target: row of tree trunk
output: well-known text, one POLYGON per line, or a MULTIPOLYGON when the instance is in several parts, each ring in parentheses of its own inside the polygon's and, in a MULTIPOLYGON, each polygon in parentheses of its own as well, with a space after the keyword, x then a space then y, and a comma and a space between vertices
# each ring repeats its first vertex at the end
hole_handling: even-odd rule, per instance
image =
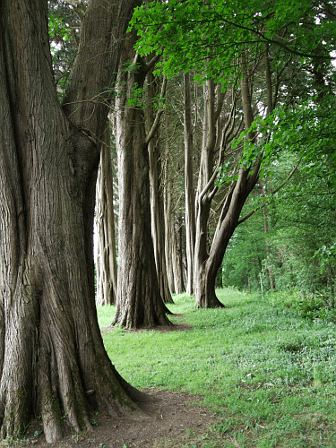
MULTIPOLYGON (((165 134, 169 128, 167 114, 159 127, 159 120, 166 112, 160 103, 154 111, 155 100, 164 94, 167 79, 162 79, 162 86, 158 85, 158 78, 153 76, 152 71, 157 58, 145 60, 133 51, 135 37, 131 35, 124 49, 119 68, 118 87, 115 103, 113 131, 116 139, 119 198, 118 238, 118 283, 117 292, 110 287, 116 282, 106 274, 115 272, 116 258, 107 240, 107 227, 112 228, 108 221, 109 213, 103 215, 99 210, 112 209, 112 205, 100 205, 101 193, 97 194, 97 276, 99 304, 116 303, 117 311, 113 322, 131 328, 161 324, 168 324, 166 303, 172 303, 171 293, 182 292, 184 283, 188 294, 195 295, 197 307, 222 307, 215 293, 216 277, 230 240, 239 222, 241 212, 247 198, 259 179, 260 161, 257 157, 249 166, 238 166, 242 150, 231 151, 231 142, 244 128, 249 129, 254 119, 252 92, 253 71, 246 65, 240 84, 226 90, 212 80, 207 80, 203 86, 201 111, 197 111, 196 94, 192 100, 192 85, 189 72, 183 77, 184 188, 180 190, 185 200, 183 222, 183 243, 181 239, 181 215, 174 217, 171 205, 171 180, 173 169, 169 164, 169 138, 165 134), (231 168, 231 179, 220 188, 216 181, 218 172, 225 161, 229 161, 231 168), (202 129, 197 133, 201 136, 198 168, 195 163, 195 140, 197 119, 202 129), (132 68, 125 69, 126 61, 132 61, 132 68), (112 267, 101 267, 103 263, 110 262, 112 267)), ((264 76, 267 89, 267 108, 269 114, 272 110, 272 82, 267 50, 264 56, 264 76)), ((250 133, 246 136, 252 143, 256 141, 256 134, 250 133)), ((98 193, 104 189, 103 184, 98 184, 98 193)))

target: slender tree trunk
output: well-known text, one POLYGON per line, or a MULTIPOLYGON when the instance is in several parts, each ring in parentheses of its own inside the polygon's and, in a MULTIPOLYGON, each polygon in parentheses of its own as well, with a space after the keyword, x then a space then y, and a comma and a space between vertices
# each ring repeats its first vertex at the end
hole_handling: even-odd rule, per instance
MULTIPOLYGON (((166 264, 165 247, 165 233, 164 208, 162 194, 163 189, 161 183, 163 177, 162 172, 160 150, 157 130, 148 145, 150 169, 149 167, 150 186, 152 231, 155 258, 157 273, 159 284, 160 294, 165 303, 173 303, 168 284, 166 264)), ((147 76, 148 91, 147 112, 147 119, 149 127, 152 127, 155 120, 155 114, 153 108, 153 102, 155 97, 159 92, 155 85, 155 80, 151 71, 147 76)))
POLYGON ((128 103, 135 88, 143 88, 145 77, 147 72, 140 58, 135 61, 138 65, 137 69, 125 71, 124 66, 134 55, 133 47, 134 41, 132 35, 124 51, 120 67, 118 94, 116 100, 116 140, 118 159, 119 213, 118 237, 118 295, 116 311, 113 324, 117 323, 129 329, 171 324, 165 314, 169 311, 164 304, 160 293, 156 269, 151 228, 148 143, 146 141, 144 112, 138 104, 130 105, 128 103))
POLYGON ((174 272, 175 286, 177 293, 181 293, 185 291, 184 282, 184 277, 183 270, 184 272, 183 263, 183 236, 182 217, 178 216, 175 221, 175 228, 174 233, 176 236, 176 243, 173 247, 175 253, 173 254, 174 260, 174 272))
POLYGON ((187 272, 187 294, 192 295, 194 291, 194 252, 196 228, 195 221, 195 197, 193 179, 193 132, 192 127, 191 98, 190 74, 186 73, 184 76, 184 132, 185 154, 185 215, 186 237, 186 250, 187 272))
POLYGON ((0 6, 0 137, 0 287, 2 291, 0 305, 0 424, 2 437, 14 436, 35 416, 41 415, 47 442, 54 442, 62 436, 62 421, 67 421, 75 431, 91 427, 88 412, 91 405, 104 408, 114 416, 137 412, 137 408, 130 397, 136 398, 138 393, 122 379, 108 359, 99 330, 94 299, 93 240, 93 220, 96 176, 99 160, 99 140, 106 122, 107 110, 99 104, 73 104, 84 98, 93 98, 95 91, 103 92, 103 87, 112 85, 118 62, 120 46, 132 9, 132 2, 125 0, 117 6, 111 1, 93 1, 89 4, 81 34, 81 50, 76 61, 67 100, 70 104, 62 111, 57 97, 51 66, 47 25, 47 2, 42 0, 3 0, 0 6))
MULTIPOLYGON (((199 307, 213 307, 221 305, 216 296, 215 291, 215 281, 217 272, 220 266, 230 239, 239 223, 239 217, 243 206, 249 194, 254 187, 258 179, 260 166, 258 160, 254 166, 246 169, 240 167, 237 181, 233 182, 229 191, 222 209, 213 240, 210 248, 208 256, 203 259, 199 273, 197 286, 196 305, 199 307)), ((249 90, 248 76, 244 73, 242 78, 241 87, 242 99, 244 114, 245 128, 249 129, 253 121, 253 115, 249 90)), ((252 142, 257 137, 254 133, 249 133, 248 137, 252 142)))
POLYGON ((256 165, 253 169, 253 174, 249 174, 249 170, 240 169, 238 180, 233 185, 227 197, 218 222, 215 234, 203 272, 203 276, 200 280, 199 289, 200 293, 196 297, 197 301, 196 303, 198 307, 213 307, 212 303, 216 303, 215 282, 217 272, 222 262, 226 249, 235 229, 238 226, 240 213, 249 193, 251 192, 256 182, 256 178, 260 169, 256 165))
POLYGON ((110 305, 115 303, 117 294, 117 270, 116 253, 115 230, 114 218, 113 195, 113 184, 110 145, 110 127, 108 121, 106 127, 104 143, 102 146, 98 173, 96 190, 95 225, 95 258, 97 278, 97 298, 96 300, 98 305, 110 305))
POLYGON ((165 251, 167 271, 167 277, 169 288, 171 293, 177 293, 175 286, 174 278, 173 259, 173 248, 176 243, 175 238, 174 227, 171 206, 171 183, 167 177, 167 169, 165 169, 164 195, 164 206, 165 228, 165 251))
POLYGON ((212 197, 208 194, 213 188, 214 183, 213 172, 213 168, 214 152, 216 144, 216 136, 215 99, 214 80, 209 80, 204 87, 204 103, 203 139, 200 170, 196 200, 196 229, 195 252, 194 266, 196 293, 196 303, 198 307, 221 307, 223 306, 214 293, 212 295, 210 290, 215 288, 215 282, 216 272, 213 280, 213 284, 209 284, 210 279, 206 267, 208 256, 208 224, 212 197))

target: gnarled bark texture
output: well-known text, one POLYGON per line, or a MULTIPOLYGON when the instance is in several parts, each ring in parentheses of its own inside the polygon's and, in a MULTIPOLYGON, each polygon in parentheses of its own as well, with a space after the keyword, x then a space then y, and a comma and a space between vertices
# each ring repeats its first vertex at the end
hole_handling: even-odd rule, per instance
POLYGON ((130 397, 136 398, 137 392, 123 380, 115 370, 105 351, 98 326, 94 300, 93 261, 93 217, 96 174, 99 160, 99 139, 106 121, 107 108, 97 101, 83 102, 113 82, 113 75, 116 71, 121 39, 125 31, 132 9, 132 1, 124 0, 117 5, 111 0, 95 0, 90 2, 82 28, 80 49, 67 98, 69 104, 62 110, 57 97, 51 65, 47 27, 47 0, 2 0, 0 7, 0 133, 0 357, 0 430, 2 438, 17 434, 33 416, 42 415, 45 435, 48 442, 54 442, 62 436, 61 421, 67 421, 75 431, 90 427, 88 412, 90 404, 106 408, 113 415, 137 412, 137 408, 130 397))
MULTIPOLYGON (((157 126, 152 139, 148 142, 149 162, 150 194, 151 210, 151 225, 154 251, 160 294, 165 303, 174 303, 171 294, 168 283, 165 248, 165 235, 166 231, 164 217, 163 189, 162 182, 163 177, 160 150, 160 142, 158 136, 159 127, 157 126)), ((160 93, 155 79, 151 70, 147 76, 147 88, 148 98, 146 112, 147 110, 147 121, 149 127, 153 127, 157 113, 155 115, 153 102, 156 96, 160 93)))
POLYGON ((135 56, 133 48, 134 41, 131 37, 124 50, 120 67, 120 77, 118 81, 118 94, 116 100, 116 142, 118 158, 119 216, 118 227, 118 294, 116 311, 113 324, 118 323, 122 326, 131 329, 161 325, 171 325, 166 315, 169 311, 166 307, 160 294, 156 269, 151 228, 149 165, 148 141, 146 141, 144 112, 138 104, 129 103, 136 87, 142 90, 147 70, 140 57, 136 59, 137 68, 128 71, 124 70, 126 62, 135 56))

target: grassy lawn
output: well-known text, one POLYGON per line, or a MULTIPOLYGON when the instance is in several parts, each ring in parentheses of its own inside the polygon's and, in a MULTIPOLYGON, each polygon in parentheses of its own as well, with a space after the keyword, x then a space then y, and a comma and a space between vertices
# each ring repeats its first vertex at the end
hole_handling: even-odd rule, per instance
MULTIPOLYGON (((303 319, 292 310, 279 304, 272 295, 265 296, 244 294, 232 289, 218 290, 218 296, 227 308, 210 310, 195 310, 194 299, 184 294, 173 296, 175 304, 169 306, 172 312, 183 316, 172 316, 171 321, 191 325, 191 330, 161 333, 156 331, 129 332, 119 329, 103 335, 105 345, 110 357, 123 377, 139 389, 157 388, 183 391, 204 396, 203 403, 220 419, 215 429, 216 438, 204 437, 200 445, 195 443, 184 447, 256 447, 260 448, 285 447, 336 447, 336 324, 329 322, 303 319)), ((99 324, 104 327, 111 322, 115 307, 98 307, 99 324)))

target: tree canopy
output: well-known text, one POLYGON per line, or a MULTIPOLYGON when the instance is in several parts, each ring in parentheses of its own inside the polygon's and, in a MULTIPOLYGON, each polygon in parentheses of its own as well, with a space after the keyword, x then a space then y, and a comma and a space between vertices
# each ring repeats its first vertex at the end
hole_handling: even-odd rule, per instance
POLYGON ((301 62, 314 58, 322 65, 332 59, 331 53, 335 47, 335 7, 333 2, 320 2, 313 0, 303 2, 277 0, 270 2, 262 0, 220 0, 206 1, 189 0, 183 1, 172 0, 165 2, 148 2, 136 8, 131 23, 138 33, 137 49, 142 55, 154 51, 158 54, 162 54, 163 60, 160 64, 166 74, 175 74, 181 69, 185 71, 196 70, 198 77, 212 77, 225 84, 230 78, 234 78, 241 72, 239 60, 242 56, 253 62, 266 45, 272 45, 280 51, 276 64, 289 55, 299 57, 301 62))

